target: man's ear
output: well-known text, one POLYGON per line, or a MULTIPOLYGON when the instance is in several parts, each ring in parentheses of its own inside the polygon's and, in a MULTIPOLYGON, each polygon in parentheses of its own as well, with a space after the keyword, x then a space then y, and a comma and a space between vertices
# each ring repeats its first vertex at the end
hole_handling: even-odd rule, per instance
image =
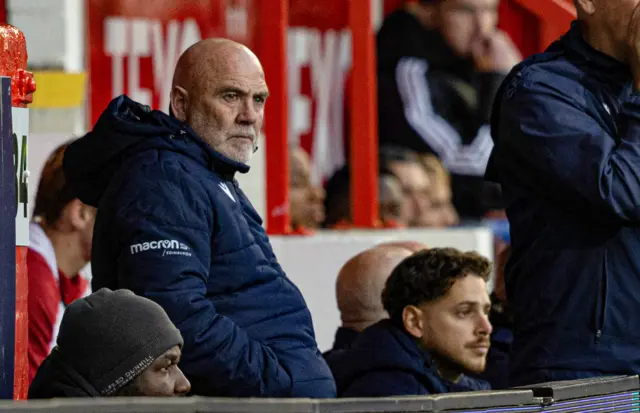
POLYGON ((578 17, 582 13, 589 15, 593 14, 595 12, 596 6, 594 0, 574 0, 574 3, 578 12, 578 17))
POLYGON ((74 231, 83 229, 85 225, 85 215, 83 210, 84 204, 77 198, 75 198, 66 205, 63 211, 63 216, 66 222, 70 225, 70 229, 74 231))
POLYGON ((172 88, 170 99, 170 114, 177 119, 183 122, 187 121, 187 114, 189 102, 189 97, 187 91, 183 88, 177 85, 172 88))
POLYGON ((423 312, 420 308, 410 305, 405 307, 402 313, 402 318, 405 330, 410 334, 417 339, 421 339, 424 334, 424 327, 423 312))

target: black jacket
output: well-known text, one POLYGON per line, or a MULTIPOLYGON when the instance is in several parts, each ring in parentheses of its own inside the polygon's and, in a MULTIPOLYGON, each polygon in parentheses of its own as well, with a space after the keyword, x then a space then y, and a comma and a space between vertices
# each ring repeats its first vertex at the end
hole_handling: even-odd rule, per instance
POLYGON ((504 78, 504 74, 492 73, 476 73, 472 61, 456 56, 438 32, 425 29, 411 14, 404 10, 399 10, 387 17, 377 36, 378 68, 379 144, 394 144, 404 146, 419 152, 436 154, 452 174, 454 205, 462 217, 475 218, 482 216, 487 209, 483 194, 485 190, 483 177, 492 145, 489 124, 491 106, 496 92, 504 78))
POLYGON ((74 369, 70 364, 65 361, 56 348, 54 348, 50 355, 45 359, 39 368, 29 388, 28 397, 30 399, 71 398, 100 397, 99 392, 74 369))
POLYGON ((349 348, 358 336, 359 332, 350 328, 339 327, 336 332, 334 341, 332 349, 329 350, 322 355, 327 358, 335 351, 343 350, 349 348))

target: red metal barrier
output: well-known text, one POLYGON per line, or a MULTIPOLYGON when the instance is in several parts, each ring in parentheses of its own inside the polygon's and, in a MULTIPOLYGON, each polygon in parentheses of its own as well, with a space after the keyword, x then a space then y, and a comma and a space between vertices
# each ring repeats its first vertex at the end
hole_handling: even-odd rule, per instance
POLYGON ((500 7, 500 27, 508 33, 519 47, 524 56, 543 51, 549 45, 568 30, 571 22, 577 16, 571 0, 502 0, 500 7))
POLYGON ((370 0, 350 0, 348 8, 350 29, 352 34, 352 46, 353 66, 351 76, 350 111, 351 115, 350 124, 351 129, 350 150, 351 172, 351 193, 353 222, 354 226, 364 228, 373 228, 378 226, 378 153, 376 61, 374 39, 374 33, 372 27, 371 4, 370 0))
POLYGON ((266 79, 270 94, 266 107, 264 131, 265 138, 264 147, 266 151, 266 229, 269 234, 285 234, 290 232, 289 201, 288 193, 289 179, 288 144, 288 121, 287 64, 286 31, 288 24, 288 0, 261 0, 259 5, 261 34, 257 50, 264 68, 266 79))

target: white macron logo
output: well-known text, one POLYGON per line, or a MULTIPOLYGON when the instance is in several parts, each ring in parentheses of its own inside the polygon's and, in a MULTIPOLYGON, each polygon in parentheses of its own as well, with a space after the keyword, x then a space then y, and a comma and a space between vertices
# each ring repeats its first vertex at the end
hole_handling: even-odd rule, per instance
POLYGON ((232 201, 236 202, 231 192, 225 183, 221 182, 218 185, 232 201))
POLYGON ((186 245, 175 240, 160 240, 154 241, 134 244, 130 246, 131 256, 142 252, 152 250, 164 250, 161 256, 170 255, 178 255, 191 256, 190 248, 186 245))

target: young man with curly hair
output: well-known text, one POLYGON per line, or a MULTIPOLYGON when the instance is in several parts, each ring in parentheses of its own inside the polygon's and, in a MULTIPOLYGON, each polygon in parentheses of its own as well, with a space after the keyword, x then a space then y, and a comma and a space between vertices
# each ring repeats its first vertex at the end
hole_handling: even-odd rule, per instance
POLYGON ((339 397, 379 397, 405 395, 421 395, 462 391, 486 390, 490 388, 486 382, 468 377, 465 373, 481 374, 485 367, 492 329, 488 316, 491 304, 486 285, 491 271, 491 262, 474 252, 463 252, 450 248, 434 248, 418 252, 402 261, 394 270, 386 283, 382 296, 384 307, 390 317, 370 327, 361 333, 349 349, 333 353, 328 360, 336 381, 339 397))

